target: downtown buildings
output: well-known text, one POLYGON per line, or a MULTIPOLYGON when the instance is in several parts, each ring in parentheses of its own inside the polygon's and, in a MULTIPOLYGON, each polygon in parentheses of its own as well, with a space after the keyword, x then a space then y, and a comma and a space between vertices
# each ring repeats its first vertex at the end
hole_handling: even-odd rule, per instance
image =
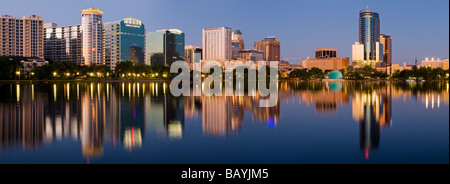
POLYGON ((374 67, 379 63, 383 61, 383 47, 380 41, 380 20, 378 12, 368 9, 364 9, 360 11, 359 26, 359 42, 355 42, 355 43, 352 47, 352 53, 353 65, 359 66, 363 66, 368 65, 374 67))
POLYGON ((71 61, 77 64, 82 64, 83 60, 82 53, 82 38, 81 25, 77 25, 61 27, 57 27, 57 24, 53 23, 44 23, 44 57, 52 61, 57 62, 71 61))

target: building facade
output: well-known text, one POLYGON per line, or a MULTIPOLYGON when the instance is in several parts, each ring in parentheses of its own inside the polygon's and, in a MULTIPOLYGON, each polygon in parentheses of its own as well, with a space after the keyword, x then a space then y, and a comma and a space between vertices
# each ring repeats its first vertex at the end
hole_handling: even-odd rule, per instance
POLYGON ((243 50, 239 51, 239 55, 238 60, 243 62, 244 63, 248 61, 254 61, 256 64, 259 61, 264 61, 264 53, 260 51, 251 49, 247 50, 243 50))
POLYGON ((194 45, 187 45, 189 46, 185 46, 185 61, 188 63, 196 63, 196 62, 200 63, 201 59, 201 56, 202 48, 194 45), (199 54, 201 55, 198 55, 199 54))
POLYGON ((231 28, 225 27, 220 27, 222 28, 204 29, 203 28, 202 41, 203 55, 202 53, 203 60, 210 60, 208 61, 215 60, 219 61, 222 60, 228 60, 232 59, 232 48, 231 46, 232 32, 231 28))
POLYGON ((315 58, 321 58, 319 59, 330 58, 336 58, 337 56, 337 49, 333 48, 320 48, 315 50, 315 58))
POLYGON ((311 69, 312 68, 318 68, 322 70, 322 71, 329 70, 339 70, 347 68, 349 65, 349 59, 348 57, 340 58, 317 58, 311 59, 308 57, 307 59, 302 61, 302 66, 305 68, 311 69))
POLYGON ((0 56, 4 56, 33 57, 44 58, 44 39, 43 18, 39 16, 35 15, 31 15, 20 18, 12 17, 8 15, 2 15, 0 18, 0 56))
POLYGON ((425 58, 427 59, 423 60, 421 65, 417 67, 429 67, 433 69, 438 68, 442 68, 444 70, 448 70, 449 68, 449 59, 446 59, 442 60, 438 58, 436 61, 433 57, 430 61, 429 58, 425 58))
POLYGON ((82 34, 82 47, 83 63, 80 65, 102 64, 106 64, 104 63, 103 34, 103 24, 102 19, 103 11, 96 8, 90 8, 82 10, 82 22, 81 26, 82 34))
POLYGON ((115 70, 116 63, 129 61, 135 64, 141 63, 145 63, 145 47, 146 31, 145 26, 140 20, 133 18, 125 18, 124 20, 107 23, 104 24, 105 36, 105 64, 111 68, 111 70, 115 70))
POLYGON ((380 42, 383 46, 383 62, 384 62, 386 66, 390 66, 392 63, 392 37, 390 35, 380 34, 380 42))
POLYGON ((308 56, 307 59, 302 61, 302 64, 303 68, 311 69, 312 68, 318 68, 324 71, 327 70, 340 70, 348 67, 349 65, 349 58, 347 57, 341 58, 337 58, 337 49, 335 48, 319 48, 321 49, 316 49, 315 52, 316 57, 314 59, 310 59, 308 56))
POLYGON ((180 60, 185 60, 185 34, 181 31, 177 29, 165 29, 163 30, 159 30, 155 32, 151 32, 147 33, 146 40, 146 56, 145 63, 152 66, 159 65, 170 66, 174 62, 180 60))
POLYGON ((268 37, 262 40, 263 41, 258 41, 254 42, 254 49, 260 51, 264 53, 264 59, 266 62, 275 61, 280 61, 280 43, 276 37, 272 36, 273 37, 268 37))
POLYGON ((61 62, 70 61, 79 64, 83 64, 82 49, 82 42, 81 25, 77 25, 61 27, 57 27, 57 24, 53 23, 44 23, 44 56, 45 58, 55 62, 61 62))

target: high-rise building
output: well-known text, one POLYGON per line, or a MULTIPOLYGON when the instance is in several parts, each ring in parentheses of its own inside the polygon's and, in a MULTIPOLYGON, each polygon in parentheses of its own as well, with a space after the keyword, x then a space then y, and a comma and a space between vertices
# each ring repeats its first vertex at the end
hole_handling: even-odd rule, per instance
POLYGON ((380 34, 380 42, 383 46, 383 62, 387 65, 385 66, 390 66, 392 62, 392 37, 390 35, 380 34))
POLYGON ((82 34, 82 53, 84 61, 83 61, 82 65, 100 64, 104 64, 103 33, 103 26, 102 19, 103 11, 96 8, 90 8, 82 10, 82 22, 81 26, 82 34))
POLYGON ((257 50, 258 50, 264 53, 264 59, 266 62, 275 61, 280 61, 280 43, 276 37, 272 36, 266 38, 261 41, 258 41, 254 42, 254 49, 257 50))
POLYGON ((77 64, 83 64, 82 49, 82 42, 81 25, 77 25, 61 27, 57 27, 57 24, 53 23, 44 23, 44 57, 52 61, 57 62, 71 61, 77 64))
POLYGON ((203 60, 207 60, 212 61, 214 60, 219 61, 228 60, 232 59, 232 51, 231 42, 232 32, 231 28, 225 27, 220 27, 222 28, 203 29, 203 33, 202 38, 203 46, 203 60))
POLYGON ((244 50, 244 41, 242 33, 240 30, 237 30, 232 33, 232 59, 237 59, 239 56, 239 51, 244 50))
POLYGON ((124 20, 107 23, 104 24, 105 36, 105 64, 111 68, 111 70, 115 70, 116 63, 129 61, 136 64, 139 63, 145 63, 145 37, 146 31, 145 26, 140 20, 133 18, 125 18, 124 20))
POLYGON ((383 47, 380 42, 380 21, 379 14, 376 12, 367 8, 360 11, 359 16, 360 14, 359 23, 359 43, 355 43, 353 46, 353 51, 358 53, 353 53, 353 55, 360 56, 362 51, 362 58, 353 58, 353 61, 359 65, 368 65, 375 66, 383 60, 383 47), (362 48, 359 44, 363 44, 362 48))
POLYGON ((0 18, 0 56, 8 56, 29 57, 33 57, 44 58, 44 43, 43 22, 43 18, 39 16, 35 15, 31 15, 20 18, 12 17, 8 15, 2 15, 0 18))
POLYGON ((174 62, 180 60, 185 60, 185 34, 181 31, 177 29, 166 29, 162 30, 158 30, 155 32, 151 32, 147 33, 146 40, 146 64, 152 66, 159 65, 170 66, 174 62))

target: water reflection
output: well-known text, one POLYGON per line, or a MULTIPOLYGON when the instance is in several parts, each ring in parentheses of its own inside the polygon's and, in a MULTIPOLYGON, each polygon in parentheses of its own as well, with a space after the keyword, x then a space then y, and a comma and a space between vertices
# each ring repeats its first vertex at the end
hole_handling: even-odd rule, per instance
MULTIPOLYGON (((39 150, 43 144, 55 141, 73 140, 81 142, 81 153, 86 158, 103 156, 105 142, 111 142, 115 148, 122 148, 130 152, 145 147, 145 137, 154 134, 176 141, 182 140, 185 133, 185 117, 189 120, 201 119, 201 129, 205 138, 236 136, 242 129, 244 123, 263 122, 268 129, 276 129, 281 120, 283 102, 315 107, 316 116, 338 114, 340 107, 351 103, 352 119, 359 124, 360 147, 366 159, 369 159, 369 153, 379 148, 380 142, 380 131, 392 126, 392 99, 414 100, 428 109, 436 109, 449 103, 448 82, 406 83, 380 82, 296 82, 282 82, 279 86, 279 102, 276 107, 264 108, 259 107, 260 96, 246 96, 218 97, 174 97, 170 94, 167 83, 94 83, 71 82, 67 83, 0 83, 0 150, 18 149, 31 150, 39 150), (251 122, 245 121, 247 115, 251 118, 251 122)), ((297 121, 294 119, 287 119, 284 121, 297 121)))

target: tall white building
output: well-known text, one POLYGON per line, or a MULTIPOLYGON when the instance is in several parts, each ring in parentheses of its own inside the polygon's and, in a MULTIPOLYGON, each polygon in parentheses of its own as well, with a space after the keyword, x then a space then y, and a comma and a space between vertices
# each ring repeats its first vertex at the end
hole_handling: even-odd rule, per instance
POLYGON ((228 60, 232 59, 232 51, 231 47, 232 39, 232 29, 227 27, 220 27, 222 28, 204 29, 203 30, 203 49, 202 53, 203 60, 207 60, 211 61, 214 60, 219 61, 228 60))
POLYGON ((103 26, 102 19, 103 11, 96 8, 90 8, 82 10, 82 22, 81 26, 82 36, 82 53, 84 61, 83 65, 100 64, 104 64, 104 60, 103 37, 103 26))
POLYGON ((382 62, 383 60, 383 46, 380 42, 376 42, 375 45, 375 52, 377 53, 374 59, 376 60, 368 60, 364 58, 369 58, 370 53, 369 52, 365 52, 365 45, 359 42, 354 42, 356 43, 352 45, 352 55, 353 65, 361 66, 364 65, 369 65, 369 64, 374 67, 378 63, 382 62))

